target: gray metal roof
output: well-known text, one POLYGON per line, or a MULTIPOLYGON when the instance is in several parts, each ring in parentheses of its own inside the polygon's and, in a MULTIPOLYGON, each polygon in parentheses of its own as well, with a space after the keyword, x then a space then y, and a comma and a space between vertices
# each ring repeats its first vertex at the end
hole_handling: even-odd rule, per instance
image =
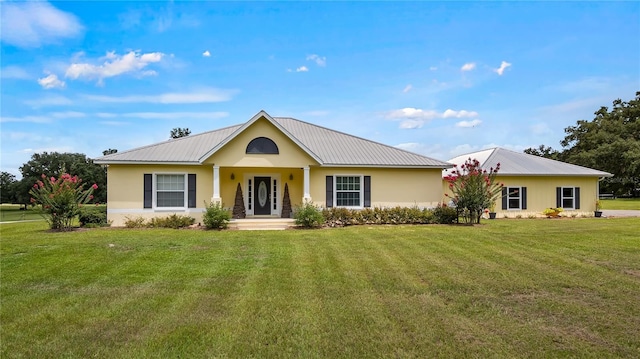
MULTIPOLYGON (((467 159, 477 159, 480 163, 482 169, 488 171, 500 164, 498 175, 509 176, 579 176, 606 177, 612 177, 611 173, 596 170, 589 168, 524 153, 517 152, 501 148, 493 148, 485 150, 458 156, 449 160, 448 162, 458 165, 464 164, 467 159)), ((452 170, 447 170, 444 175, 449 174, 452 170)))
POLYGON ((201 163, 216 152, 259 118, 264 118, 271 122, 300 147, 304 151, 324 166, 404 167, 437 168, 450 168, 451 164, 407 151, 315 125, 292 118, 272 117, 262 110, 246 123, 200 134, 175 139, 97 158, 94 162, 101 164, 132 163, 154 163, 197 164, 201 163))

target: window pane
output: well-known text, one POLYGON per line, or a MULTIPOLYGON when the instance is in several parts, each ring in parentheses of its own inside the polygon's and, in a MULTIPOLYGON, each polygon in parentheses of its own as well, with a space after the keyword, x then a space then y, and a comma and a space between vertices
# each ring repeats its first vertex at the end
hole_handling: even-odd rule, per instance
POLYGON ((573 202, 573 198, 564 198, 562 202, 563 209, 564 208, 572 208, 574 207, 573 202))
POLYGON ((520 202, 518 198, 514 199, 509 199, 508 204, 508 209, 519 209, 520 207, 520 202))
POLYGON ((184 192, 157 192, 157 207, 184 207, 184 192))
POLYGON ((183 191, 185 186, 184 179, 184 175, 157 175, 157 191, 183 191))
POLYGON ((573 197, 573 188, 569 187, 570 188, 564 188, 562 189, 563 197, 573 197))
POLYGON ((359 192, 339 192, 336 194, 337 198, 337 203, 336 201, 337 206, 360 206, 360 196, 359 192))

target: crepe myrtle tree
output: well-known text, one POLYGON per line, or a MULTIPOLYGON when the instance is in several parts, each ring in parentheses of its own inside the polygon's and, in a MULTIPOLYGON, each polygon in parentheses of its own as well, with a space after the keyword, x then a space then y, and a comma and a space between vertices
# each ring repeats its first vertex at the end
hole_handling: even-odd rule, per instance
POLYGON ((497 173, 500 167, 499 163, 488 171, 482 170, 478 160, 469 158, 459 167, 455 165, 451 174, 444 178, 448 183, 452 194, 445 194, 451 198, 456 207, 458 213, 462 215, 464 222, 468 224, 479 223, 483 210, 490 208, 501 194, 503 184, 495 181, 497 173))

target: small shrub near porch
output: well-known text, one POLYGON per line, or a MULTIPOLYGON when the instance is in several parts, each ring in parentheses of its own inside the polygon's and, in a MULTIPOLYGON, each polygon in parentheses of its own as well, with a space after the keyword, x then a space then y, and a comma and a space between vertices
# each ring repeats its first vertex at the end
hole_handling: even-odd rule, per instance
POLYGON ((226 229, 231 218, 231 215, 228 210, 224 209, 220 203, 210 203, 207 207, 205 212, 203 215, 203 223, 207 229, 226 229))

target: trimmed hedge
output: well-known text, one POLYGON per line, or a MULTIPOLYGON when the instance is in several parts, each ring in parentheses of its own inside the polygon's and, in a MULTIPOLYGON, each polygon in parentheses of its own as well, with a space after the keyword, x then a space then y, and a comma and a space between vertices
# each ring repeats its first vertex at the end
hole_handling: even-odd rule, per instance
POLYGON ((107 210, 106 206, 93 206, 85 205, 79 208, 79 213, 78 217, 79 221, 81 227, 103 227, 111 225, 107 220, 107 210))
POLYGON ((325 220, 325 224, 330 227, 336 227, 354 225, 377 224, 447 224, 454 223, 457 218, 457 214, 454 208, 450 208, 446 206, 439 206, 434 209, 421 209, 417 207, 399 207, 381 208, 377 207, 373 208, 356 209, 338 208, 335 207, 323 209, 322 213, 325 220))

